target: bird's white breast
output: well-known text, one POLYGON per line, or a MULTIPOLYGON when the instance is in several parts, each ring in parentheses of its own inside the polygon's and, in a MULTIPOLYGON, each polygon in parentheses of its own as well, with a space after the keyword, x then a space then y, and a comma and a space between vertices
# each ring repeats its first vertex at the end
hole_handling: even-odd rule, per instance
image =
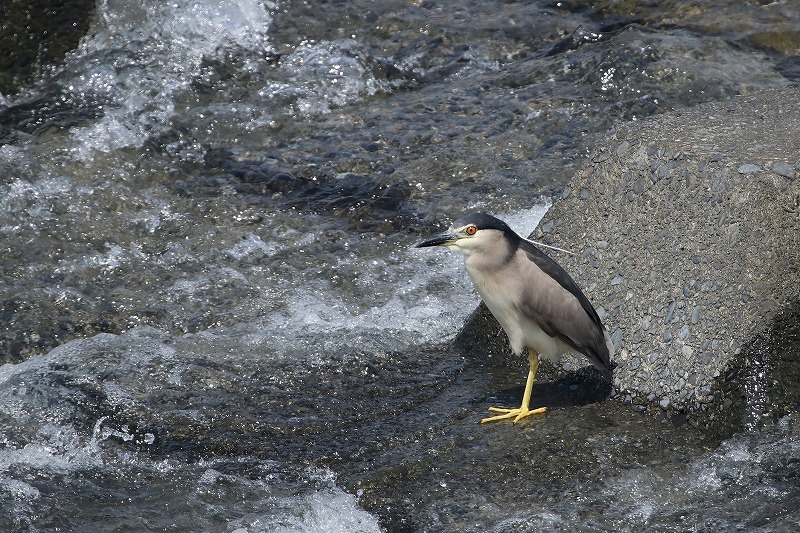
POLYGON ((489 309, 500 324, 508 336, 512 352, 519 355, 528 347, 533 348, 543 359, 556 360, 563 354, 570 351, 569 347, 559 339, 551 337, 542 330, 539 325, 519 312, 521 300, 525 291, 523 287, 518 285, 518 280, 523 278, 508 270, 514 268, 515 261, 509 262, 505 267, 497 270, 489 269, 482 265, 480 255, 473 254, 466 257, 465 264, 469 275, 476 289, 489 309))

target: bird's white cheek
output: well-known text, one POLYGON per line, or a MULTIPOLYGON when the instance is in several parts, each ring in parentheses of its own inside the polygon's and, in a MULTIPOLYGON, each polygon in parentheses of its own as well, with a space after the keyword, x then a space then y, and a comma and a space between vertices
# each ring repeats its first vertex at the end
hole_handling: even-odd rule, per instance
POLYGON ((458 241, 446 245, 449 249, 458 251, 462 253, 467 256, 473 251, 469 247, 465 247, 462 242, 458 241))

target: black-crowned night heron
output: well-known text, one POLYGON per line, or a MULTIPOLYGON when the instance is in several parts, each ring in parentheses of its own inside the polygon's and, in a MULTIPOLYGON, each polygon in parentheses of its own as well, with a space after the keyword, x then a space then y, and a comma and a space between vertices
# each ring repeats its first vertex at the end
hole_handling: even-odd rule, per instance
POLYGON ((530 398, 540 359, 557 360, 565 353, 576 352, 585 355, 597 369, 609 370, 613 345, 595 310, 576 283, 565 270, 528 240, 520 237, 504 222, 488 214, 477 213, 460 218, 446 231, 418 243, 416 247, 444 246, 463 252, 468 274, 481 297, 508 336, 513 353, 518 356, 527 348, 530 366, 521 408, 513 409, 491 407, 490 411, 503 414, 482 419, 481 423, 513 418, 515 423, 528 416, 546 412, 546 406, 530 410, 530 398))

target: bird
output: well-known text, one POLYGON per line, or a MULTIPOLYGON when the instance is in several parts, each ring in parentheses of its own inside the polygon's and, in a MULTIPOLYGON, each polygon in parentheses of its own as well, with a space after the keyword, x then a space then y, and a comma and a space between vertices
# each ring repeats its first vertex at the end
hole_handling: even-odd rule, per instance
POLYGON ((545 413, 548 407, 530 408, 531 393, 539 365, 539 358, 555 362, 568 352, 583 354, 599 370, 610 371, 614 345, 593 306, 572 277, 554 260, 536 246, 533 242, 518 235, 504 221, 485 213, 473 213, 456 220, 449 229, 415 244, 417 248, 440 246, 459 251, 464 255, 466 270, 475 288, 508 337, 512 352, 519 356, 528 350, 529 370, 521 406, 513 409, 490 407, 490 411, 501 414, 481 419, 481 423, 510 419, 516 423, 530 416, 545 413))

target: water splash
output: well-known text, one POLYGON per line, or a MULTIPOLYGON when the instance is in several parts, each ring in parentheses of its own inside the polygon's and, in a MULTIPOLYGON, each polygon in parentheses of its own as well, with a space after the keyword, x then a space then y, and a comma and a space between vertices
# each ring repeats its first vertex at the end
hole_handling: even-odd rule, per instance
POLYGON ((107 152, 126 147, 139 147, 150 138, 169 131, 171 121, 178 107, 187 113, 192 99, 192 86, 202 75, 204 61, 212 59, 224 60, 224 56, 231 48, 262 55, 271 49, 266 34, 271 22, 268 5, 258 0, 239 2, 230 1, 180 0, 165 3, 151 0, 138 4, 113 0, 105 0, 99 4, 97 20, 89 34, 67 63, 69 68, 79 72, 67 84, 64 99, 94 102, 102 116, 99 120, 86 126, 74 128, 71 133, 75 143, 72 156, 83 161, 90 161, 96 152, 107 152))
MULTIPOLYGON (((340 106, 367 96, 373 95, 384 87, 369 73, 365 63, 365 54, 357 42, 348 38, 337 41, 326 41, 318 43, 303 43, 282 61, 282 69, 288 74, 293 90, 297 97, 296 108, 300 114, 314 114, 330 112, 331 106, 340 106)), ((268 97, 274 91, 285 92, 288 87, 280 85, 271 86, 261 91, 262 96, 268 97)))

